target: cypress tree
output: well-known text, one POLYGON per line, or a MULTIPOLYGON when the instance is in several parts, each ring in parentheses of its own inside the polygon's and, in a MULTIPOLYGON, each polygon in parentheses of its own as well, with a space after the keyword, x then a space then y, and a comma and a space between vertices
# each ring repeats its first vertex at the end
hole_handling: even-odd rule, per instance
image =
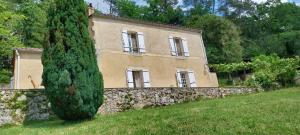
POLYGON ((87 6, 83 0, 54 0, 51 8, 49 8, 48 15, 48 27, 49 31, 45 39, 44 49, 42 58, 42 62, 44 67, 42 76, 46 94, 51 104, 51 108, 58 117, 64 120, 71 120, 90 119, 96 114, 103 101, 103 79, 98 67, 95 52, 94 44, 89 35, 88 24, 87 6))

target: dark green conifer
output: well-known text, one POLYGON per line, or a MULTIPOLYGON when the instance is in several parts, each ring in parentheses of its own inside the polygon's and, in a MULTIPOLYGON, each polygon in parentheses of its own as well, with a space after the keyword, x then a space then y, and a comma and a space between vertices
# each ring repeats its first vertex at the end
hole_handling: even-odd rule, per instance
POLYGON ((89 35, 88 24, 87 6, 84 2, 84 0, 54 0, 52 7, 49 10, 48 26, 49 32, 45 39, 44 49, 42 58, 42 62, 44 67, 43 74, 43 82, 47 96, 50 101, 52 109, 58 117, 64 120, 71 120, 90 119, 96 114, 103 101, 103 79, 98 67, 95 52, 94 44, 89 35))

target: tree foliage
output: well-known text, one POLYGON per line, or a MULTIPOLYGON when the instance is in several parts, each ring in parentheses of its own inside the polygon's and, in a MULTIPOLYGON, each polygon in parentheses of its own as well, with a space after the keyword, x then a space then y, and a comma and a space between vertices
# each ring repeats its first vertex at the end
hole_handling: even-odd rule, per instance
POLYGON ((219 73, 230 73, 246 70, 252 69, 252 63, 248 62, 241 62, 237 63, 223 64, 210 64, 209 67, 213 69, 215 71, 219 73))
POLYGON ((117 7, 116 9, 117 5, 116 7, 118 0, 104 0, 104 2, 106 2, 109 6, 109 13, 111 14, 115 14, 113 13, 117 12, 117 7))
POLYGON ((48 21, 49 35, 47 36, 42 58, 43 68, 43 83, 45 87, 46 94, 51 103, 52 109, 59 118, 66 120, 90 119, 96 114, 103 101, 103 82, 102 75, 99 71, 96 60, 95 49, 93 42, 90 38, 88 28, 88 24, 87 7, 83 0, 55 0, 52 7, 49 8, 48 17, 48 21))
POLYGON ((136 19, 161 23, 172 24, 177 25, 181 25, 184 23, 184 19, 185 19, 184 13, 180 7, 175 8, 178 2, 177 0, 163 0, 165 1, 157 0, 147 0, 148 6, 140 6, 136 5, 136 3, 130 0, 116 0, 116 5, 118 13, 121 17, 126 17, 136 19))
POLYGON ((298 58, 294 58, 280 59, 277 55, 273 55, 267 56, 263 55, 255 58, 255 59, 252 63, 253 68, 254 72, 251 78, 249 78, 246 82, 246 84, 253 86, 257 86, 261 87, 265 89, 272 89, 277 88, 282 86, 286 86, 294 83, 294 79, 296 75, 298 60, 298 58))
POLYGON ((299 55, 297 51, 292 51, 299 47, 298 42, 300 18, 300 7, 292 3, 282 3, 278 0, 269 0, 265 3, 257 4, 250 1, 240 1, 228 0, 229 5, 230 6, 224 9, 231 11, 227 14, 224 14, 226 18, 232 21, 239 27, 241 31, 241 35, 242 39, 241 44, 245 49, 243 56, 244 59, 249 60, 257 56, 262 55, 269 55, 275 53, 282 57, 293 57, 299 55))
POLYGON ((133 2, 129 0, 116 0, 116 7, 118 7, 117 10, 118 10, 118 14, 123 17, 137 19, 142 19, 142 17, 140 13, 143 12, 143 9, 136 5, 135 2, 133 2))
POLYGON ((198 29, 203 30, 203 38, 207 51, 207 55, 209 63, 214 64, 223 63, 227 63, 240 62, 242 59, 242 53, 243 49, 240 45, 240 38, 238 29, 237 29, 233 23, 227 20, 217 16, 211 15, 205 15, 203 16, 194 16, 190 18, 187 22, 187 26, 190 26, 198 29))
POLYGON ((28 47, 41 48, 44 41, 44 37, 47 31, 46 26, 47 17, 46 12, 47 7, 46 2, 48 4, 46 1, 42 2, 37 2, 33 0, 26 0, 28 1, 23 1, 18 4, 20 4, 18 9, 16 10, 21 14, 22 14, 27 17, 22 21, 22 24, 20 28, 22 33, 22 41, 26 47, 28 47))
POLYGON ((245 81, 245 85, 259 87, 266 89, 274 89, 282 86, 286 86, 294 84, 294 79, 296 75, 297 70, 300 66, 300 59, 298 56, 294 58, 288 58, 284 59, 279 57, 279 56, 273 54, 269 56, 263 55, 259 56, 254 59, 253 62, 245 62, 226 64, 211 64, 210 67, 211 68, 215 71, 219 73, 226 73, 230 74, 234 72, 236 72, 248 70, 252 70, 253 74, 245 81))
POLYGON ((216 4, 220 1, 216 0, 183 0, 184 6, 187 7, 193 7, 191 8, 192 10, 196 9, 200 9, 201 6, 202 10, 205 10, 213 14, 216 13, 216 4))
POLYGON ((6 1, 0 0, 0 83, 8 83, 10 79, 11 76, 12 62, 11 60, 13 55, 13 48, 20 47, 24 46, 23 45, 21 41, 21 37, 17 28, 18 28, 20 24, 19 22, 26 18, 22 15, 14 12, 9 9, 9 5, 6 1))

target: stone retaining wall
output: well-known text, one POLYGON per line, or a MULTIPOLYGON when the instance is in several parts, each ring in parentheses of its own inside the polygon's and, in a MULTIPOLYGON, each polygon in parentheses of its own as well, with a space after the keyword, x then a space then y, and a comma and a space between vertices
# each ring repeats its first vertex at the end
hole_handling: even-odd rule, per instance
MULTIPOLYGON (((192 101, 201 98, 215 98, 224 97, 228 95, 245 94, 258 92, 256 88, 246 88, 236 87, 234 88, 153 88, 133 89, 125 88, 109 89, 105 89, 104 95, 105 99, 104 104, 100 107, 98 112, 101 114, 107 114, 124 111, 130 109, 139 109, 147 107, 171 105, 177 103, 181 103, 187 101, 192 101)), ((50 118, 54 116, 50 108, 50 104, 47 99, 45 95, 43 90, 2 90, 0 94, 0 126, 6 124, 20 124, 24 121, 29 120, 45 120, 50 118)))
POLYGON ((139 109, 147 107, 156 106, 164 106, 171 105, 177 103, 181 103, 187 101, 192 101, 201 98, 215 98, 224 97, 227 95, 245 94, 257 92, 257 88, 250 88, 234 87, 232 88, 155 88, 133 89, 124 88, 112 89, 106 89, 104 94, 105 98, 104 104, 100 107, 98 112, 101 114, 105 114, 110 113, 119 112, 130 109, 139 109))
POLYGON ((0 94, 0 126, 4 124, 20 124, 24 122, 22 121, 29 120, 46 120, 50 118, 53 114, 50 108, 50 104, 47 99, 45 95, 43 90, 25 90, 27 91, 21 90, 2 90, 0 94))

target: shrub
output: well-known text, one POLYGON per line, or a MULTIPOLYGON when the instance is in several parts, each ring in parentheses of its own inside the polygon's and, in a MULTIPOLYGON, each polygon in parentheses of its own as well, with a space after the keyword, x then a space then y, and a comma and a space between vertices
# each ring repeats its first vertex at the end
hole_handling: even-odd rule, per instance
POLYGON ((251 63, 242 62, 240 63, 220 64, 216 64, 210 65, 210 69, 211 68, 219 73, 226 73, 230 75, 231 73, 251 69, 253 72, 252 76, 245 81, 244 84, 248 86, 253 86, 260 87, 266 89, 274 89, 283 86, 293 85, 294 83, 294 79, 297 73, 297 69, 299 69, 300 67, 300 59, 299 57, 293 58, 282 59, 276 55, 266 56, 264 55, 256 57, 251 63))
POLYGON ((253 68, 254 72, 251 78, 246 81, 246 84, 254 86, 259 86, 265 89, 272 89, 277 88, 281 86, 285 86, 290 85, 294 83, 294 79, 296 75, 297 65, 297 60, 295 59, 290 58, 286 59, 280 59, 277 55, 273 55, 269 56, 262 55, 255 58, 255 59, 252 63, 253 68))
POLYGON ((51 104, 51 108, 58 117, 64 120, 69 120, 90 119, 96 114, 103 101, 103 80, 98 68, 96 59, 95 50, 93 43, 89 36, 88 25, 87 7, 83 0, 55 0, 48 13, 48 23, 49 33, 46 39, 46 44, 45 44, 42 58, 42 62, 44 66, 43 73, 43 83, 45 87, 46 94, 51 104))
POLYGON ((0 69, 0 84, 3 83, 9 83, 10 79, 10 76, 13 74, 8 70, 4 69, 0 69))

